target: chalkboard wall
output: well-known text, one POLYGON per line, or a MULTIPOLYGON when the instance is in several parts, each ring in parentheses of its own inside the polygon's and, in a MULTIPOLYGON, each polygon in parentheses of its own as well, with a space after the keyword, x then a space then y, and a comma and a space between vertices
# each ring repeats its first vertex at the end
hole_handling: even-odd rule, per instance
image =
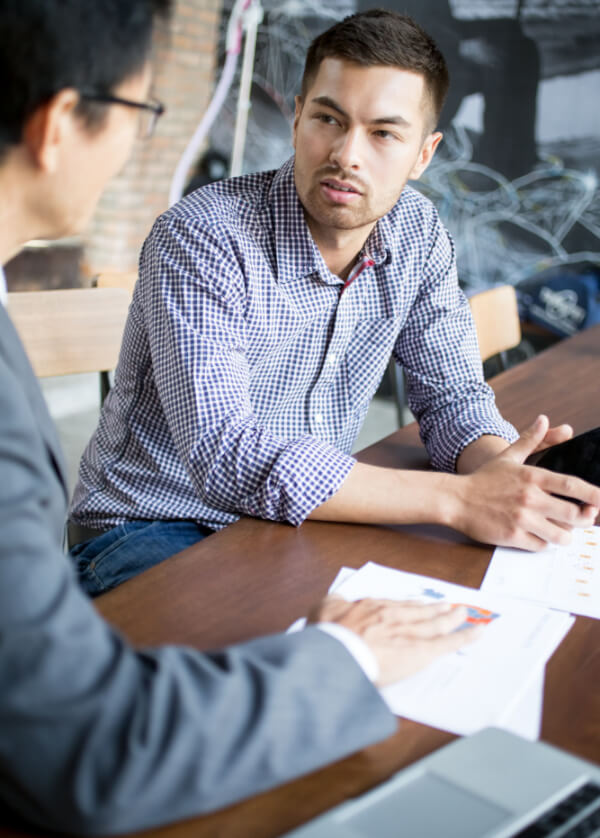
MULTIPOLYGON (((600 264, 600 189, 600 0, 453 0, 399 0, 380 5, 413 15, 434 37, 447 58, 451 75, 451 91, 442 116, 444 140, 433 164, 417 186, 434 201, 456 241, 461 282, 473 290, 502 282, 517 283, 551 267, 572 269, 589 262, 600 264)), ((324 6, 311 0, 263 1, 264 19, 259 30, 244 169, 248 171, 278 167, 291 153, 290 132, 294 96, 298 90, 307 45, 314 36, 345 15, 372 7, 372 3, 331 0, 324 6)), ((231 150, 237 90, 235 85, 211 135, 211 152, 227 160, 231 150)), ((223 33, 232 3, 226 0, 223 16, 223 33)))

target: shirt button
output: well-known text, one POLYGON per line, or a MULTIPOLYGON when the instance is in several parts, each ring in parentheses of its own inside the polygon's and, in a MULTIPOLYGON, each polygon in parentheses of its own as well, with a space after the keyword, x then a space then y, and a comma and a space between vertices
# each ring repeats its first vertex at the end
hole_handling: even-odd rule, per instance
POLYGON ((323 417, 322 413, 317 413, 314 415, 314 419, 317 424, 322 424, 323 422, 323 417))
POLYGON ((335 353, 331 353, 327 358, 327 364, 332 365, 334 364, 336 360, 336 356, 335 353))

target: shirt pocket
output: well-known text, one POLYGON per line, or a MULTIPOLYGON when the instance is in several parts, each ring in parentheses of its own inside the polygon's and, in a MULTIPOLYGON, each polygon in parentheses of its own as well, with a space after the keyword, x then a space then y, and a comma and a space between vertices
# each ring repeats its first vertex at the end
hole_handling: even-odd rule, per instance
POLYGON ((374 318, 361 319, 357 322, 347 348, 345 360, 349 398, 354 408, 358 409, 368 404, 376 391, 388 365, 392 350, 400 328, 401 320, 397 317, 378 317, 374 318))

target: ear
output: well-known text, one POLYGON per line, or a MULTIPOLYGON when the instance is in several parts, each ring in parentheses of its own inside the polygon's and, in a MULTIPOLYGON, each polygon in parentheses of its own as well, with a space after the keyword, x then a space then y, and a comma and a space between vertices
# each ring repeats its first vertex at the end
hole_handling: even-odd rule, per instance
POLYGON ((296 148, 297 128, 303 107, 304 102, 302 97, 296 94, 295 99, 295 112, 293 124, 292 141, 294 149, 296 148))
POLYGON ((25 144, 35 164, 45 172, 52 173, 56 172, 64 144, 75 127, 73 117, 73 112, 79 101, 79 94, 74 88, 65 88, 53 96, 47 103, 40 105, 26 121, 23 134, 25 144))
POLYGON ((430 163, 443 136, 441 132, 435 132, 428 135, 425 139, 423 143, 417 159, 409 175, 409 179, 418 179, 426 169, 430 163))

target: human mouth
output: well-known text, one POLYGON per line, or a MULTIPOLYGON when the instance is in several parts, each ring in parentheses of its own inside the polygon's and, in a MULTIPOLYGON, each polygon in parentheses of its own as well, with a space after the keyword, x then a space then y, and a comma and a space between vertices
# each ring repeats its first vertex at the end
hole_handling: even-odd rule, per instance
POLYGON ((358 199, 361 195, 360 191, 350 183, 327 178, 320 182, 321 189, 325 196, 331 201, 335 203, 342 204, 350 203, 358 199))

